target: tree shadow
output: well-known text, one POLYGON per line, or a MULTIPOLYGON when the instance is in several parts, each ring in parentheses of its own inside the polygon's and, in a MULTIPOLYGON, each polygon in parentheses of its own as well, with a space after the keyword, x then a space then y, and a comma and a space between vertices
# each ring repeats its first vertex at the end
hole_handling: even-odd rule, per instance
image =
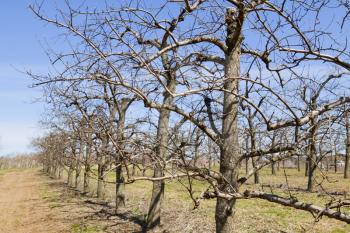
POLYGON ((137 215, 126 209, 124 210, 120 210, 119 213, 115 213, 115 206, 110 202, 92 197, 83 192, 67 186, 65 182, 57 180, 53 181, 51 178, 46 184, 50 190, 54 190, 58 195, 58 200, 60 201, 60 205, 66 207, 66 209, 58 207, 62 213, 70 213, 75 208, 81 208, 79 216, 74 216, 73 218, 65 219, 71 223, 76 222, 99 222, 103 227, 103 231, 108 232, 124 232, 125 228, 133 228, 128 232, 141 233, 148 232, 145 215, 137 215))

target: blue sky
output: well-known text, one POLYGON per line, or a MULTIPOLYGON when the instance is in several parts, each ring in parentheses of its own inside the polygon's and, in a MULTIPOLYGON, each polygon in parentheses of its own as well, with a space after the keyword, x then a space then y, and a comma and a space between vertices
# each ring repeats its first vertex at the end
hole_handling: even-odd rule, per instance
MULTIPOLYGON (((29 145, 31 138, 38 136, 44 131, 37 125, 44 111, 43 103, 34 101, 40 96, 40 89, 30 89, 31 80, 22 71, 30 70, 36 73, 47 73, 50 68, 50 63, 45 53, 48 43, 56 51, 64 49, 62 44, 57 40, 57 36, 61 31, 56 30, 52 25, 48 25, 38 20, 28 8, 28 5, 36 1, 34 0, 3 0, 0 9, 0 117, 0 155, 13 154, 17 152, 25 152, 31 150, 29 145)), ((54 12, 47 12, 47 9, 52 10, 56 7, 55 1, 46 1, 45 8, 45 12, 52 16, 54 12)), ((99 5, 103 5, 104 1, 100 1, 87 0, 89 6, 99 5)), ((344 29, 343 35, 348 35, 348 29, 344 29)), ((327 14, 333 15, 334 12, 328 10, 327 14)), ((160 0, 153 0, 156 5, 160 0)), ((70 1, 74 4, 81 1, 70 1)))
MULTIPOLYGON (((2 0, 0 10, 0 116, 0 156, 7 155, 12 155, 18 153, 31 151, 30 143, 31 139, 42 134, 44 130, 39 126, 38 122, 44 112, 44 104, 36 101, 41 96, 40 89, 29 88, 31 80, 23 71, 30 70, 36 73, 47 73, 51 67, 50 62, 45 52, 45 48, 53 46, 56 51, 62 46, 55 42, 58 34, 55 27, 46 24, 36 18, 28 7, 36 0, 2 0)), ((46 13, 54 13, 46 11, 56 7, 57 1, 47 1, 44 8, 46 13)), ((97 3, 93 1, 88 3, 92 5, 99 4, 103 4, 103 2, 97 3)))
POLYGON ((33 103, 40 95, 39 90, 35 90, 29 87, 31 80, 21 71, 30 70, 37 72, 45 72, 50 68, 50 63, 46 56, 42 45, 54 35, 52 30, 35 18, 28 8, 28 5, 33 1, 23 0, 18 1, 8 0, 3 0, 0 9, 0 26, 1 30, 0 39, 0 155, 13 154, 17 152, 25 152, 31 150, 29 145, 31 138, 40 135, 42 131, 37 123, 43 113, 43 103, 33 103))

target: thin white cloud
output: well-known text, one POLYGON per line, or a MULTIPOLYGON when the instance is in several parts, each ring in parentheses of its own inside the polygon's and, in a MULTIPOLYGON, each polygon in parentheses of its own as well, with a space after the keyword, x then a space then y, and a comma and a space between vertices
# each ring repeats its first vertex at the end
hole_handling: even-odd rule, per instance
POLYGON ((23 152, 27 152, 31 150, 30 145, 31 140, 36 137, 40 136, 44 131, 37 126, 29 123, 21 122, 17 122, 19 123, 0 124, 0 154, 10 154, 23 152))

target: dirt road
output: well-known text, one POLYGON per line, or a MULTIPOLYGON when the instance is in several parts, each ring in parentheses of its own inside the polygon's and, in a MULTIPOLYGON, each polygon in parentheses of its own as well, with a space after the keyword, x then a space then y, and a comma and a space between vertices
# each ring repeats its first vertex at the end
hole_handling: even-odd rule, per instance
POLYGON ((45 194, 47 191, 47 186, 48 180, 44 177, 40 175, 38 171, 28 170, 26 171, 10 172, 0 177, 0 233, 25 233, 70 232, 69 227, 59 221, 59 216, 45 199, 45 194))

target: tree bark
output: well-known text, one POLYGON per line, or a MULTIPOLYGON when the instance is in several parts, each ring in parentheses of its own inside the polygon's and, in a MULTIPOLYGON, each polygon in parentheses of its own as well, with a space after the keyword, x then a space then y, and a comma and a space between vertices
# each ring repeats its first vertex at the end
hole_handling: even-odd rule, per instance
POLYGON ((72 166, 71 164, 68 170, 68 172, 67 183, 69 187, 73 187, 73 171, 74 171, 72 166))
POLYGON ((348 178, 348 169, 349 165, 350 151, 350 127, 349 116, 349 112, 348 114, 347 112, 345 121, 346 131, 346 149, 345 160, 344 173, 344 177, 345 179, 348 178))
POLYGON ((90 191, 90 165, 85 165, 84 170, 84 176, 83 180, 84 178, 83 185, 83 193, 88 194, 90 191))
POLYGON ((92 145, 91 140, 91 136, 92 135, 88 134, 87 142, 86 144, 85 151, 84 168, 84 175, 83 188, 83 192, 86 194, 90 192, 90 176, 91 170, 90 166, 91 148, 92 145))
MULTIPOLYGON (((148 228, 158 227, 161 223, 161 206, 164 194, 164 180, 159 181, 153 181, 152 197, 151 198, 147 219, 147 224, 148 228)), ((168 126, 169 128, 170 111, 166 109, 159 109, 159 115, 158 128, 157 135, 158 145, 156 149, 156 156, 160 158, 166 158, 167 152, 167 146, 169 139, 168 126)), ((167 85, 166 85, 169 91, 174 92, 176 87, 176 81, 172 74, 168 75, 167 85)), ((154 173, 153 177, 159 177, 163 176, 163 165, 158 162, 154 165, 154 173)), ((173 101, 173 97, 165 90, 163 94, 164 98, 162 103, 166 105, 171 105, 173 101)))
POLYGON ((254 169, 256 169, 256 171, 254 173, 254 184, 259 184, 260 182, 259 176, 259 172, 257 171, 256 166, 257 168, 256 162, 254 158, 252 158, 252 165, 254 169))
POLYGON ((311 125, 309 141, 308 169, 308 178, 307 189, 308 191, 312 191, 313 190, 314 182, 314 172, 316 168, 316 145, 316 128, 315 119, 312 119, 311 121, 311 125))
POLYGON ((308 155, 305 161, 305 169, 304 176, 307 177, 308 175, 308 170, 309 158, 308 155))
MULTIPOLYGON (((248 156, 245 160, 245 174, 247 175, 249 172, 249 158, 248 156)), ((246 153, 249 153, 249 140, 248 135, 245 139, 246 153)))
POLYGON ((271 173, 272 175, 276 175, 275 162, 271 162, 271 173))
MULTIPOLYGON (((251 151, 255 151, 256 149, 256 131, 254 127, 255 127, 253 123, 253 119, 252 119, 251 115, 250 115, 248 120, 249 124, 250 137, 251 145, 251 151)), ((256 170, 257 165, 256 163, 259 157, 257 158, 252 157, 252 166, 254 170, 255 168, 254 177, 254 182, 255 184, 259 184, 260 180, 259 179, 259 173, 257 168, 256 170)), ((249 114, 252 114, 250 112, 249 110, 249 114)))
POLYGON ((297 155, 297 168, 299 173, 301 170, 300 161, 300 157, 301 156, 297 155))
POLYGON ((200 143, 199 145, 200 139, 200 133, 199 129, 197 129, 195 135, 196 133, 195 138, 195 142, 193 143, 195 143, 193 163, 193 166, 196 166, 197 164, 197 163, 199 156, 199 149, 200 143))
POLYGON ((278 196, 274 194, 271 194, 258 191, 247 191, 246 190, 245 195, 254 198, 258 198, 266 200, 270 202, 272 202, 280 204, 280 205, 292 207, 296 209, 300 209, 312 213, 314 217, 315 216, 321 217, 322 215, 345 222, 349 224, 350 222, 350 215, 343 213, 338 210, 334 210, 330 208, 322 208, 318 206, 308 203, 301 202, 297 200, 294 198, 285 198, 278 196))
POLYGON ((80 142, 79 153, 77 154, 77 158, 75 172, 75 183, 74 187, 77 189, 79 189, 80 181, 81 181, 80 177, 81 173, 81 162, 83 154, 82 155, 83 151, 83 145, 81 140, 80 142))
POLYGON ((105 190, 104 173, 104 165, 100 164, 98 164, 98 176, 97 193, 97 197, 103 199, 104 199, 105 195, 105 190))
POLYGON ((103 136, 101 140, 102 140, 102 146, 101 151, 98 156, 98 174, 97 193, 97 197, 103 199, 105 198, 105 176, 104 178, 105 172, 106 155, 107 151, 107 141, 106 137, 103 136))
POLYGON ((211 170, 212 168, 212 162, 213 154, 212 145, 210 140, 208 140, 208 169, 211 170))
MULTIPOLYGON (((126 112, 128 108, 130 100, 128 99, 123 99, 120 101, 119 108, 119 118, 117 128, 117 140, 119 148, 115 159, 116 169, 116 201, 115 199, 116 205, 115 212, 118 213, 118 209, 121 205, 125 206, 125 196, 124 192, 125 186, 124 179, 122 171, 122 155, 124 148, 124 132, 126 116, 126 112)), ((133 174, 134 172, 134 164, 133 166, 133 174)))
MULTIPOLYGON (((223 107, 222 134, 222 144, 220 147, 220 172, 227 182, 223 181, 219 181, 219 189, 222 191, 231 192, 238 191, 238 184, 237 182, 240 162, 239 161, 239 152, 240 150, 238 140, 238 126, 237 122, 238 114, 238 107, 239 101, 237 97, 240 73, 240 58, 241 34, 238 23, 243 23, 236 18, 238 18, 236 10, 229 8, 226 13, 227 35, 226 43, 229 48, 225 58, 225 80, 223 85, 225 89, 223 107), (234 37, 238 34, 238 38, 234 37)), ((234 221, 235 205, 236 199, 229 200, 218 197, 216 204, 215 216, 216 226, 216 232, 224 233, 233 232, 235 231, 234 221)))

